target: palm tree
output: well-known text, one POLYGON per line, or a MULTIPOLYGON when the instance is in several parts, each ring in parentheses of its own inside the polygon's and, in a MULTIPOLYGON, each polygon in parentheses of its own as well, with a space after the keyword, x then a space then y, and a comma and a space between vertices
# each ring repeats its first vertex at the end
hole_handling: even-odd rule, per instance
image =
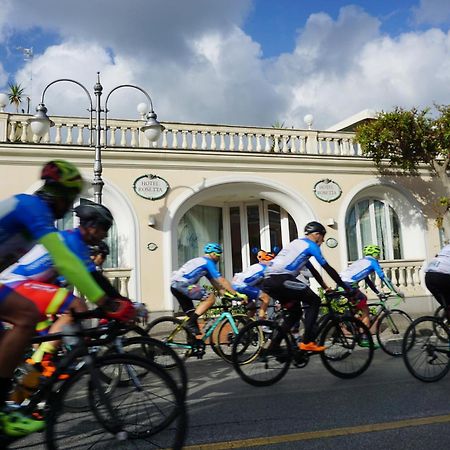
POLYGON ((22 97, 24 92, 24 88, 19 84, 9 83, 9 91, 8 95, 10 103, 11 104, 15 105, 16 110, 17 114, 22 101, 22 97))

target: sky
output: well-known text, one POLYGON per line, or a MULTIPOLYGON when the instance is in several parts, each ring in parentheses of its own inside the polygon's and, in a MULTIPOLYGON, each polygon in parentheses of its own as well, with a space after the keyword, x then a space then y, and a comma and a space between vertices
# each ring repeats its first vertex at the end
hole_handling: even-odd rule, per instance
MULTIPOLYGON (((389 110, 397 106, 408 108, 450 103, 450 0, 127 0, 79 0, 75 2, 56 0, 0 0, 0 92, 8 92, 8 83, 20 83, 29 97, 32 112, 39 102, 44 88, 58 78, 70 78, 84 85, 92 96, 98 71, 103 85, 103 103, 111 90, 122 84, 138 85, 149 93, 159 120, 163 122, 178 122, 262 126, 269 127, 276 123, 295 128, 305 128, 304 118, 308 113, 314 116, 313 129, 325 129, 363 110, 389 110), (25 58, 23 49, 33 48, 33 58, 25 58)), ((72 83, 56 83, 45 92, 45 103, 51 115, 86 116, 90 101, 83 89, 72 83)), ((131 89, 117 89, 108 100, 109 117, 138 118, 136 105, 145 100, 141 92, 131 89)), ((28 110, 26 102, 20 108, 28 110)))

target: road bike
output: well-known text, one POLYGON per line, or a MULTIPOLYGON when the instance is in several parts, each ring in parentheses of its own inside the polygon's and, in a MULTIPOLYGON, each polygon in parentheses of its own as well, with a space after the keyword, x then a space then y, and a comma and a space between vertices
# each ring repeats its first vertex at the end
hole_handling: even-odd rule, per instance
MULTIPOLYGON (((282 325, 282 319, 275 321, 260 320, 246 325, 240 332, 233 345, 232 356, 233 366, 241 378, 248 383, 255 386, 266 386, 274 384, 284 377, 292 363, 299 368, 305 367, 314 353, 307 351, 300 350, 290 331, 286 331, 282 325), (263 333, 263 339, 259 348, 249 344, 255 343, 254 336, 258 333, 263 333)), ((328 312, 319 320, 317 332, 319 343, 327 348, 324 352, 319 353, 323 364, 330 373, 341 378, 353 378, 362 374, 368 369, 372 360, 374 351, 373 340, 367 327, 350 313, 340 314, 335 311, 332 306, 332 301, 342 296, 341 292, 334 291, 325 294, 325 306, 328 312)))
POLYGON ((414 377, 424 382, 434 382, 443 378, 450 371, 450 330, 446 318, 433 316, 424 316, 413 321, 408 328, 405 333, 403 341, 403 358, 407 369, 414 377))
MULTIPOLYGON (((194 356, 200 359, 205 355, 207 343, 224 361, 231 363, 231 352, 234 341, 239 332, 245 325, 253 320, 244 314, 232 312, 233 303, 240 307, 242 302, 239 298, 224 298, 213 308, 220 313, 219 314, 211 316, 204 322, 201 339, 194 336, 185 326, 189 318, 180 319, 172 316, 164 316, 157 319, 150 323, 146 330, 150 336, 158 338, 184 358, 194 356)), ((262 339, 262 334, 258 334, 256 341, 254 341, 255 347, 259 345, 258 339, 262 339)))
MULTIPOLYGON (((56 370, 50 377, 42 378, 35 392, 21 404, 21 410, 31 415, 41 414, 46 423, 44 438, 46 448, 53 450, 59 449, 106 449, 114 445, 115 449, 128 448, 131 440, 136 447, 149 449, 156 448, 182 448, 186 432, 187 416, 184 398, 168 372, 150 360, 126 353, 101 355, 97 349, 111 343, 115 337, 114 333, 109 334, 101 327, 87 329, 81 324, 82 319, 96 317, 98 310, 74 314, 75 323, 72 330, 35 338, 34 344, 63 338, 66 342, 67 353, 56 364, 56 370), (89 403, 89 409, 82 408, 77 412, 73 405, 89 403)), ((36 438, 36 434, 18 440, 2 437, 0 448, 23 448, 36 438)), ((112 320, 107 326, 112 329, 121 326, 112 320)))

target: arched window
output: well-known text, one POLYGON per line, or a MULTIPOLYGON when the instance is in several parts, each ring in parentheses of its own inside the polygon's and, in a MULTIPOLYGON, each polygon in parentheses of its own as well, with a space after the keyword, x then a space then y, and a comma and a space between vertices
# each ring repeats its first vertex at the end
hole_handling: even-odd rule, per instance
POLYGON ((352 207, 347 215, 346 222, 346 230, 348 258, 351 262, 363 257, 362 250, 365 245, 372 244, 378 244, 382 250, 380 259, 388 260, 403 259, 403 252, 401 246, 401 229, 399 220, 397 215, 393 208, 386 202, 378 199, 365 199, 359 201, 352 207))

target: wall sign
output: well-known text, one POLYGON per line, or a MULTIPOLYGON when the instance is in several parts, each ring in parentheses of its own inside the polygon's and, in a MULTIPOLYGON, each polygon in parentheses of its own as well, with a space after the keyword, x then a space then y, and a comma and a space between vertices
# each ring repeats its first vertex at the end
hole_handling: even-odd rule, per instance
POLYGON ((337 247, 338 243, 338 241, 334 238, 331 237, 326 240, 326 244, 329 248, 333 248, 337 247))
POLYGON ((134 181, 133 186, 134 191, 140 196, 147 199, 152 200, 156 200, 161 198, 165 196, 168 191, 170 187, 167 181, 160 177, 152 174, 151 174, 141 176, 134 181))
POLYGON ((314 192, 317 198, 323 201, 327 202, 331 202, 336 200, 342 195, 342 190, 339 185, 335 182, 329 179, 323 179, 316 183, 314 187, 314 192))
POLYGON ((149 243, 148 243, 147 247, 149 251, 154 251, 158 249, 158 247, 156 243, 151 242, 149 243))

